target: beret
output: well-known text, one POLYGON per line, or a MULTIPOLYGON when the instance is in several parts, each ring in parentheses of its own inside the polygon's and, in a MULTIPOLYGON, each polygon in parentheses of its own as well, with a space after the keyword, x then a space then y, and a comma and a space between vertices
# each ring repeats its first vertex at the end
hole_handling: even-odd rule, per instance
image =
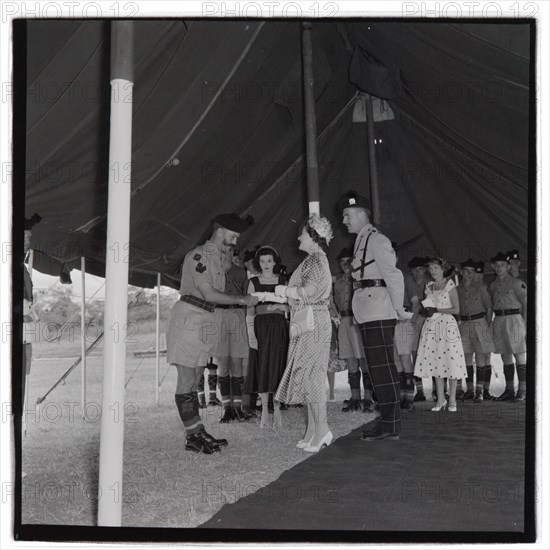
POLYGON ((24 229, 26 230, 30 230, 42 220, 42 218, 38 213, 34 213, 30 218, 25 218, 25 225, 24 229))
POLYGON ((410 269, 413 269, 419 267, 425 267, 427 260, 427 258, 423 257, 414 257, 407 264, 410 269))
POLYGON ((520 260, 519 252, 516 248, 516 250, 509 251, 506 253, 508 260, 520 260))
POLYGON ((508 257, 507 254, 503 254, 502 252, 498 252, 493 258, 490 259, 491 263, 500 262, 498 261, 503 261, 507 262, 508 261, 508 257))
POLYGON ((349 248, 343 248, 338 255, 336 259, 340 260, 344 258, 353 258, 354 255, 352 250, 349 248))
POLYGON ((254 220, 250 215, 245 219, 240 218, 237 214, 233 213, 227 214, 221 214, 214 218, 213 223, 217 224, 226 229, 238 233, 242 233, 247 230, 250 226, 254 224, 254 220))
POLYGON ((365 208, 371 210, 370 202, 367 198, 357 194, 355 191, 351 190, 346 193, 346 194, 340 201, 339 205, 341 212, 347 208, 351 208, 355 207, 360 208, 365 208))
POLYGON ((480 262, 476 262, 475 267, 475 272, 478 273, 483 273, 484 271, 485 263, 482 261, 478 261, 480 262))
POLYGON ((478 264, 473 259, 469 258, 465 261, 460 263, 462 269, 463 268, 471 268, 476 269, 476 268, 478 264))

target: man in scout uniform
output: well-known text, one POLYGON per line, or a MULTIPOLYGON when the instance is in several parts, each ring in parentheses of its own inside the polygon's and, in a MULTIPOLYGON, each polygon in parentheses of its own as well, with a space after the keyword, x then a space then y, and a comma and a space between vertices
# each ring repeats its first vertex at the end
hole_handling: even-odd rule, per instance
POLYGON ((515 278, 518 278, 526 282, 520 271, 521 262, 519 254, 519 251, 517 249, 506 252, 506 254, 510 266, 509 271, 510 275, 515 278))
POLYGON ((235 247, 240 233, 246 230, 251 224, 250 220, 244 220, 233 214, 223 214, 213 219, 213 229, 210 239, 187 254, 183 262, 179 301, 174 306, 168 326, 167 335, 167 361, 177 367, 177 382, 175 402, 186 431, 186 450, 207 454, 211 454, 227 443, 226 439, 216 439, 206 432, 200 418, 197 390, 204 365, 219 337, 219 330, 223 312, 218 306, 229 305, 251 306, 257 304, 257 298, 250 296, 231 296, 225 292, 225 274, 222 263, 222 254, 235 247))
POLYGON ((357 233, 352 264, 352 276, 354 280, 355 291, 352 300, 352 310, 360 330, 369 373, 377 398, 380 414, 379 421, 374 429, 363 432, 362 439, 369 441, 388 439, 398 440, 401 427, 400 394, 399 378, 393 357, 393 345, 395 326, 398 319, 404 320, 409 319, 403 308, 404 294, 404 285, 403 274, 396 266, 396 255, 390 240, 370 224, 370 205, 368 200, 352 191, 343 198, 340 205, 343 216, 343 223, 350 233, 357 233))
MULTIPOLYGON (((413 402, 426 401, 421 377, 414 377, 414 365, 420 334, 425 318, 419 314, 421 303, 425 296, 426 285, 432 280, 426 269, 427 257, 414 257, 407 263, 410 273, 404 276, 405 298, 404 308, 414 314, 410 322, 396 324, 396 341, 398 352, 403 348, 403 355, 408 355, 408 363, 405 357, 408 368, 404 369, 404 378, 403 382, 405 398, 403 404, 405 409, 411 409, 410 401, 412 392, 414 393, 413 380, 416 387, 416 395, 412 398, 413 402), (412 363, 410 358, 412 354, 412 363)), ((401 356, 400 362, 403 363, 401 356)))
MULTIPOLYGON (((483 400, 492 400, 493 398, 489 391, 492 377, 492 367, 490 361, 490 355, 485 365, 485 375, 483 387, 483 400)), ((485 264, 483 261, 480 261, 475 263, 475 268, 474 281, 476 284, 486 286, 484 282, 484 278, 485 264)), ((488 320, 489 329, 492 323, 488 320)), ((491 332, 491 342, 492 340, 492 330, 491 332)), ((493 344, 493 354, 494 352, 494 342, 493 344)), ((492 299, 491 301, 491 307, 492 305, 492 299)))
MULTIPOLYGON (((222 315, 219 337, 214 354, 217 359, 218 369, 218 381, 222 402, 223 412, 219 422, 226 423, 234 420, 243 421, 250 419, 253 415, 242 410, 242 391, 244 383, 244 377, 248 364, 249 344, 244 310, 242 305, 221 305, 222 315)), ((232 296, 243 296, 247 295, 248 280, 245 270, 236 264, 234 260, 236 251, 230 249, 223 257, 223 267, 226 272, 226 293, 232 296)))
POLYGON ((467 374, 467 390, 462 399, 473 399, 476 403, 484 400, 484 387, 487 368, 491 370, 490 358, 494 349, 490 327, 493 314, 491 298, 485 285, 476 281, 475 271, 478 264, 471 259, 461 263, 462 283, 456 287, 460 306, 459 327, 465 358, 467 374), (474 352, 476 365, 476 385, 474 394, 473 367, 474 352))
POLYGON ((498 397, 496 401, 516 401, 523 402, 526 398, 526 357, 525 326, 527 303, 527 288, 524 282, 510 275, 508 257, 500 251, 496 256, 491 259, 491 265, 496 275, 496 279, 491 283, 490 290, 495 318, 492 324, 492 334, 496 353, 500 353, 503 361, 506 386, 505 392, 498 397), (518 392, 514 395, 514 358, 519 382, 518 392))
POLYGON ((353 279, 351 275, 351 263, 353 256, 353 251, 349 249, 344 249, 337 255, 343 274, 337 278, 334 284, 334 301, 339 317, 338 336, 339 358, 345 360, 348 370, 348 380, 351 392, 351 398, 342 411, 347 412, 361 409, 361 398, 360 381, 362 376, 365 396, 364 409, 372 408, 372 387, 368 373, 359 329, 353 317, 351 306, 353 291, 353 279))

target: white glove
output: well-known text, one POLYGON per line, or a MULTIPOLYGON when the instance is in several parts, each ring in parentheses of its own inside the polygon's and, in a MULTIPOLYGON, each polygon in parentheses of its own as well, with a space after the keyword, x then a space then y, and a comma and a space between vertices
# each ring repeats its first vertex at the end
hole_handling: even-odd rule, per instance
POLYGON ((275 295, 282 298, 286 297, 286 291, 287 287, 284 285, 276 285, 274 291, 275 295))

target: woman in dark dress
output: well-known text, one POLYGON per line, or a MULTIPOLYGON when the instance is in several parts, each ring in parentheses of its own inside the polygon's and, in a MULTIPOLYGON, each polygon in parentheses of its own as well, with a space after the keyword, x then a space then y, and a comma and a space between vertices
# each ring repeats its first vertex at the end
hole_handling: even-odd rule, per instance
MULTIPOLYGON (((286 365, 289 338, 288 313, 288 304, 270 301, 268 297, 255 306, 247 309, 247 326, 251 350, 248 373, 245 390, 246 393, 259 392, 262 403, 262 413, 260 426, 265 427, 269 425, 269 412, 268 408, 269 394, 273 394, 277 389, 286 365)), ((276 285, 286 285, 286 277, 278 275, 281 262, 276 250, 269 246, 261 246, 256 253, 257 262, 261 271, 260 275, 250 279, 247 293, 273 293, 276 285)), ((282 422, 279 404, 274 401, 274 412, 273 425, 281 426, 282 422)))

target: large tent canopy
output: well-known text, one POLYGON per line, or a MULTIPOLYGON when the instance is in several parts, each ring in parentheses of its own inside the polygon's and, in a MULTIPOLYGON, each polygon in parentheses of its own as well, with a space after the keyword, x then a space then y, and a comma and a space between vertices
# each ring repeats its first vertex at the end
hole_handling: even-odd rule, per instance
MULTIPOLYGON (((160 271, 163 284, 178 286, 180 265, 186 253, 207 235, 211 218, 224 211, 253 215, 257 224, 240 238, 241 248, 266 242, 277 247, 290 270, 298 263, 297 232, 308 213, 300 21, 226 20, 135 20, 135 85, 133 91, 133 143, 130 245, 105 251, 108 175, 117 166, 109 166, 110 22, 105 20, 30 20, 26 23, 26 81, 26 216, 38 212, 44 220, 33 230, 34 268, 57 276, 63 265, 77 269, 84 255, 88 272, 104 276, 107 253, 129 263, 131 284, 153 286, 160 271)), ((334 224, 336 235, 329 258, 351 243, 335 206, 343 193, 351 187, 368 196, 370 191, 366 125, 358 114, 364 92, 386 101, 375 101, 376 156, 381 200, 381 229, 399 246, 401 263, 415 255, 436 253, 456 262, 471 256, 486 260, 498 250, 517 248, 524 257, 527 251, 530 97, 530 48, 534 28, 529 22, 408 22, 374 20, 316 21, 312 23, 321 210, 334 224)), ((127 98, 130 90, 118 89, 114 91, 127 98)))

